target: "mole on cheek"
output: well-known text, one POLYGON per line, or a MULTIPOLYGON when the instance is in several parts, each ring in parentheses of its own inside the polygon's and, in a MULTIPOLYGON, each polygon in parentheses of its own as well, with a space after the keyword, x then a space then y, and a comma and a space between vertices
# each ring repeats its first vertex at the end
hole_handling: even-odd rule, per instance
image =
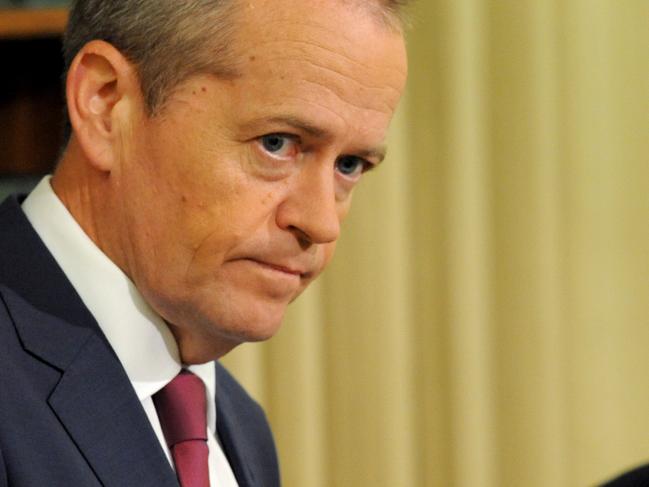
POLYGON ((206 91, 207 93, 207 89, 204 85, 202 88, 201 86, 201 91, 205 93, 206 91))

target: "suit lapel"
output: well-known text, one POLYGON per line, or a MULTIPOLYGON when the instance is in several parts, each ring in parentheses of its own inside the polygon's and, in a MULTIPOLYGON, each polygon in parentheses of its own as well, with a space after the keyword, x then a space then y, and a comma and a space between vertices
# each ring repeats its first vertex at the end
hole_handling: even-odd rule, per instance
POLYGON ((104 487, 142 487, 178 487, 175 476, 122 367, 104 340, 87 328, 77 327, 35 309, 10 290, 0 287, 0 294, 14 322, 24 348, 32 354, 62 372, 62 377, 48 398, 48 403, 104 487))
POLYGON ((245 454, 246 448, 244 436, 237 433, 236 414, 229 410, 227 405, 220 401, 217 393, 217 433, 234 474, 240 487, 255 487, 255 481, 254 474, 250 468, 251 462, 247 460, 245 454))
POLYGON ((160 486, 177 487, 175 476, 150 425, 141 405, 121 367, 99 339, 92 336, 72 363, 65 371, 61 380, 49 399, 50 405, 95 472, 104 486, 160 486), (99 381, 90 378, 102 377, 99 381))

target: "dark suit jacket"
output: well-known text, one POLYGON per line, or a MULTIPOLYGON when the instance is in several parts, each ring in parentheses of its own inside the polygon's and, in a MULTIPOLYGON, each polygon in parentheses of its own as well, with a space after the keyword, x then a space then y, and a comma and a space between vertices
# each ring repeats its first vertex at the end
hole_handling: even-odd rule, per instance
POLYGON ((601 487, 649 487, 649 466, 644 466, 626 473, 602 485, 601 487))
MULTIPOLYGON (((153 430, 124 370, 94 319, 25 217, 16 197, 11 197, 0 206, 0 487, 69 487, 73 486, 152 487, 177 487, 178 483, 153 430)), ((218 437, 241 487, 279 487, 279 473, 273 439, 263 412, 221 365, 216 364, 216 397, 218 437)))

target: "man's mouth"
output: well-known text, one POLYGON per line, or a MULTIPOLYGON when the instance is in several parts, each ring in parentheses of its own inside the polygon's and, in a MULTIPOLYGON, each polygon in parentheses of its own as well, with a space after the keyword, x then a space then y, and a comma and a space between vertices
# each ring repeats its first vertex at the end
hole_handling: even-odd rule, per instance
POLYGON ((254 258, 245 259, 251 261, 263 267, 282 273, 294 276, 301 278, 307 276, 308 272, 303 270, 297 266, 289 264, 272 262, 267 261, 254 258))

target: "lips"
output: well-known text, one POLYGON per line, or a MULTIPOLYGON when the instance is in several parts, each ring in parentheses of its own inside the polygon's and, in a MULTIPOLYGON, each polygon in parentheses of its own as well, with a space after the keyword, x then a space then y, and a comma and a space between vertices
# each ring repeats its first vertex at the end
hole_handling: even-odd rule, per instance
POLYGON ((264 260, 256 258, 249 258, 245 259, 255 263, 263 267, 279 272, 286 274, 291 275, 298 277, 306 277, 309 273, 308 271, 304 270, 303 271, 304 267, 293 264, 272 262, 273 261, 264 260))

